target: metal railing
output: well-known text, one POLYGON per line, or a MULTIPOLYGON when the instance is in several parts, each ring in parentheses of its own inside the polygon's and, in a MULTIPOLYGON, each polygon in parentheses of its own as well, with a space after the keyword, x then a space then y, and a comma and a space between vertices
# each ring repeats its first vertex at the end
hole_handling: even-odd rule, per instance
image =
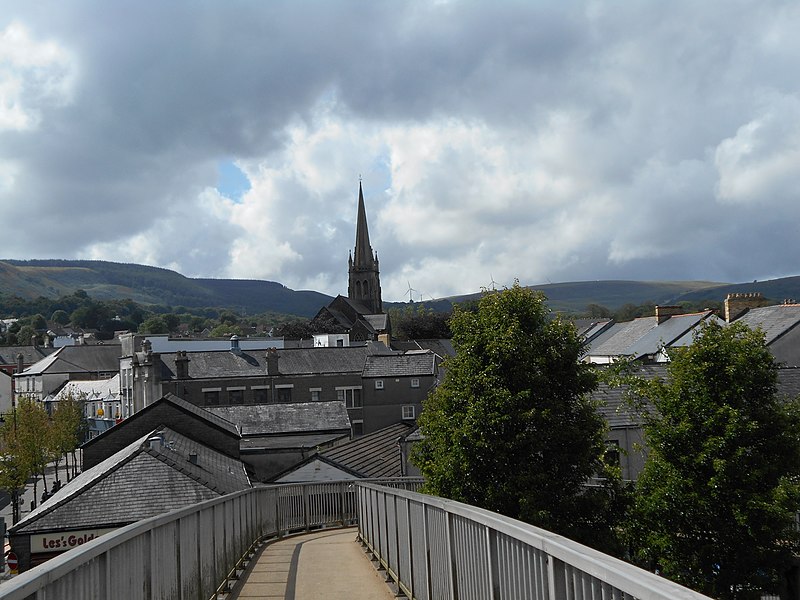
POLYGON ((461 503, 416 493, 364 484, 358 486, 359 502, 359 537, 405 595, 416 600, 629 600, 711 600, 705 596, 624 562, 557 535, 501 515, 461 503))
MULTIPOLYGON (((345 526, 354 523, 358 516, 355 480, 346 481, 258 487, 197 504, 141 521, 107 534, 38 566, 0 585, 0 598, 7 600, 93 599, 138 600, 208 600, 236 570, 243 557, 249 555, 258 541, 292 532, 327 526, 345 526)), ((419 478, 371 480, 380 484, 418 489, 422 482, 419 478)))

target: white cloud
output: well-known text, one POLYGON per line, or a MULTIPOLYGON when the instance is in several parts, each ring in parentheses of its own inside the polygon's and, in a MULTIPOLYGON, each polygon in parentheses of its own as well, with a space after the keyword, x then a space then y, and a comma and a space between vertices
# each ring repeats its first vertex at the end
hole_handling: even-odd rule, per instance
POLYGON ((334 294, 346 292, 347 253, 353 247, 358 178, 362 175, 373 246, 380 255, 384 298, 402 300, 409 286, 433 296, 472 292, 495 281, 500 284, 611 278, 752 280, 771 273, 796 274, 800 145, 800 52, 800 7, 778 1, 630 4, 609 10, 604 3, 553 4, 519 3, 341 2, 316 4, 313 11, 291 2, 195 5, 180 1, 141 9, 122 2, 22 3, 10 10, 0 40, 0 201, 14 226, 3 237, 7 257, 93 257, 169 266, 187 275, 263 278, 334 294), (252 187, 235 204, 216 193, 219 161, 233 161, 246 175, 252 187), (31 232, 49 232, 31 244, 31 232))
POLYGON ((12 20, 0 33, 0 130, 27 130, 35 127, 41 122, 41 110, 49 106, 61 106, 70 100, 76 74, 72 58, 66 49, 54 41, 37 41, 23 24, 12 20))

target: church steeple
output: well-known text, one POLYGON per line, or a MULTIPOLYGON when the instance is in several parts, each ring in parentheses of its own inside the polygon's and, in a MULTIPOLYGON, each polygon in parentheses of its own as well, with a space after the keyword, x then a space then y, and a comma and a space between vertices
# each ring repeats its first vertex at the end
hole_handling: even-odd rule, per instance
POLYGON ((361 182, 359 182, 359 193, 357 215, 355 249, 348 261, 349 265, 348 298, 362 304, 370 310, 372 314, 383 313, 379 275, 379 261, 370 244, 365 207, 361 182))

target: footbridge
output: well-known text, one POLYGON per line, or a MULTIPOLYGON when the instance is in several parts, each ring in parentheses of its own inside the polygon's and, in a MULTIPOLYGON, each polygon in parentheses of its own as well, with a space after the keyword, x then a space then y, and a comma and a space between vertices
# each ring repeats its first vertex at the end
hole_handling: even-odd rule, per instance
POLYGON ((180 509, 124 527, 59 556, 0 585, 0 598, 11 600, 93 599, 148 600, 208 600, 212 598, 315 598, 381 597, 354 594, 371 584, 388 582, 400 595, 419 600, 618 600, 701 600, 707 597, 562 537, 479 508, 418 493, 418 478, 372 482, 352 481, 259 487, 180 509), (331 585, 332 569, 350 588, 342 590, 331 585), (335 560, 326 558, 324 545, 335 556, 335 560), (257 583, 274 584, 257 588, 257 583))

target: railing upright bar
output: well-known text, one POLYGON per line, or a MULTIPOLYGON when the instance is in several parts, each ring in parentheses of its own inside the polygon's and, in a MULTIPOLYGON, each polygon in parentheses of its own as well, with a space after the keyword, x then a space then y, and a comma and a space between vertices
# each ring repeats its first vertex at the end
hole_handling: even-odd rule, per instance
POLYGON ((446 555, 447 559, 448 576, 450 584, 450 600, 458 600, 457 582, 456 579, 457 568, 455 562, 455 554, 451 523, 452 519, 452 513, 446 511, 445 516, 446 555))
POLYGON ((489 583, 490 600, 495 600, 501 597, 500 592, 499 571, 497 562, 498 558, 497 539, 497 531, 485 526, 484 530, 486 535, 487 549, 487 559, 489 583))
POLYGON ((411 502, 409 499, 405 499, 404 502, 406 517, 407 534, 405 539, 407 544, 407 558, 409 566, 409 579, 407 588, 411 598, 414 598, 414 590, 415 570, 413 549, 414 539, 414 534, 411 519, 411 510, 410 506, 411 502))

